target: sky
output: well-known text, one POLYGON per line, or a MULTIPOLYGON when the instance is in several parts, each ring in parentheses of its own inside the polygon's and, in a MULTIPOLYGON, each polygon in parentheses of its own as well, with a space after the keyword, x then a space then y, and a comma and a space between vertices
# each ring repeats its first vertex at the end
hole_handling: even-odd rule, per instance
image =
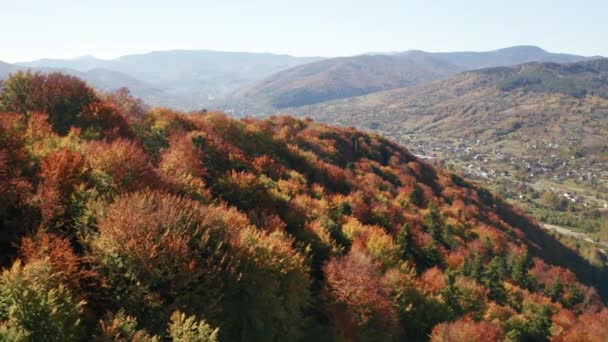
POLYGON ((607 27, 608 0, 349 0, 139 0, 0 0, 0 61, 10 62, 27 61, 43 58, 71 58, 84 55, 93 55, 100 58, 114 58, 126 54, 175 49, 208 49, 213 50, 284 53, 299 56, 344 56, 371 52, 402 51, 412 49, 430 51, 483 51, 518 45, 536 45, 552 52, 608 56, 607 27))

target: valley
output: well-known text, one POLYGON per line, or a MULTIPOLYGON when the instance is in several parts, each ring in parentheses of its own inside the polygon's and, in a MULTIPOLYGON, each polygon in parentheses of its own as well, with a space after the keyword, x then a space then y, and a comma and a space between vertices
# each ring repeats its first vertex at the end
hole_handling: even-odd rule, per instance
POLYGON ((608 103, 605 91, 607 70, 606 59, 562 65, 547 63, 535 63, 509 68, 494 68, 468 72, 422 85, 290 109, 286 110, 325 122, 352 125, 381 133, 404 144, 421 157, 488 186, 507 199, 526 209, 528 213, 546 223, 563 225, 590 235, 595 240, 606 239, 608 235, 608 103))

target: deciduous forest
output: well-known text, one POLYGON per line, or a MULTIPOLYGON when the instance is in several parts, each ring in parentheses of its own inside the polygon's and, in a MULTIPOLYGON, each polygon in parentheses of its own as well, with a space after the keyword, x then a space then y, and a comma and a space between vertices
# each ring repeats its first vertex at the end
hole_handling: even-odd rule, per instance
POLYGON ((379 135, 287 116, 237 120, 212 111, 183 113, 161 108, 150 108, 124 90, 99 94, 79 79, 57 73, 18 72, 3 82, 0 96, 0 341, 351 341, 603 341, 608 334, 606 273, 542 230, 533 219, 479 185, 417 159, 403 147, 379 135))

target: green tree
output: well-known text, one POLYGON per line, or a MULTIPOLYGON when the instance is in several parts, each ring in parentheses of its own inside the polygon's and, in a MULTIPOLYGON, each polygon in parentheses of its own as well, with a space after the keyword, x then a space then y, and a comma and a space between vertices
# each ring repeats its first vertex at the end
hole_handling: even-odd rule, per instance
POLYGON ((0 110, 5 111, 26 114, 28 110, 39 109, 35 107, 35 96, 40 93, 42 83, 40 80, 41 75, 37 73, 33 73, 29 71, 19 71, 14 74, 10 75, 3 85, 0 95, 0 110))
POLYGON ((4 271, 0 279, 0 320, 3 326, 0 336, 15 338, 22 337, 24 341, 79 341, 82 336, 82 330, 80 316, 85 302, 78 302, 61 282, 59 274, 53 272, 48 262, 43 260, 30 262, 24 266, 20 261, 15 262, 11 269, 4 271))
POLYGON ((545 294, 555 302, 559 301, 561 298, 564 291, 562 282, 559 276, 558 276, 550 286, 545 289, 545 294))
POLYGON ((188 317, 182 312, 177 311, 172 314, 168 330, 169 334, 174 342, 218 342, 219 328, 213 328, 204 320, 197 320, 195 316, 188 317))
POLYGON ((443 217, 440 213, 438 209, 435 205, 431 204, 429 207, 429 212, 424 216, 424 220, 423 222, 425 230, 430 233, 433 239, 436 243, 443 243, 442 238, 442 234, 445 224, 443 217))
POLYGON ((505 300, 506 292, 502 282, 502 279, 504 272, 502 269, 503 265, 499 257, 494 257, 490 262, 487 269, 484 273, 484 285, 489 289, 490 293, 490 298, 502 304, 505 300))
POLYGON ((411 250, 412 246, 411 235, 409 229, 409 225, 406 223, 404 223, 399 230, 396 238, 396 242, 398 246, 399 250, 399 257, 403 260, 408 260, 412 258, 412 254, 411 250))
POLYGON ((523 319, 515 316, 507 321, 505 324, 505 331, 507 331, 507 341, 546 341, 549 336, 552 324, 552 320, 551 320, 553 313, 551 306, 544 304, 539 304, 529 301, 524 301, 522 312, 524 317, 523 319))
POLYGON ((568 296, 564 299, 563 303, 566 307, 571 308, 572 308, 576 305, 582 303, 584 299, 584 295, 583 291, 581 287, 578 283, 574 282, 568 285, 568 296))
POLYGON ((484 265, 483 258, 481 254, 482 253, 477 252, 475 255, 471 264, 471 267, 470 276, 479 283, 481 283, 483 279, 483 271, 484 265))
POLYGON ((531 265, 531 259, 526 249, 526 251, 521 255, 517 255, 512 259, 511 272, 511 277, 517 284, 523 288, 527 288, 529 285, 530 279, 528 274, 528 270, 531 265))

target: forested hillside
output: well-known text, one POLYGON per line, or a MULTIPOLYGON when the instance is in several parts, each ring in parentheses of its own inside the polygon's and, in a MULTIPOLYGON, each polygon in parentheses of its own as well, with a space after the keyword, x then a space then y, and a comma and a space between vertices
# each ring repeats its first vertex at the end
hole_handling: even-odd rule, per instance
MULTIPOLYGON (((307 115, 317 120, 333 124, 355 124, 360 128, 373 129, 408 146, 414 153, 438 159, 471 177, 476 177, 501 192, 504 197, 517 201, 544 222, 568 227, 592 236, 602 249, 608 244, 608 58, 568 64, 532 63, 510 67, 491 68, 468 72, 420 86, 400 89, 293 109, 294 114, 307 115)), ((590 257, 596 262, 603 262, 600 258, 590 257)))
POLYGON ((56 74, 17 73, 8 79, 0 93, 0 240, 2 251, 0 285, 0 340, 17 341, 298 341, 494 341, 499 340, 522 341, 600 341, 608 335, 605 273, 550 236, 522 212, 476 184, 417 159, 403 147, 379 135, 284 116, 236 120, 215 112, 181 113, 165 109, 148 109, 125 93, 98 94, 77 78, 56 74))

